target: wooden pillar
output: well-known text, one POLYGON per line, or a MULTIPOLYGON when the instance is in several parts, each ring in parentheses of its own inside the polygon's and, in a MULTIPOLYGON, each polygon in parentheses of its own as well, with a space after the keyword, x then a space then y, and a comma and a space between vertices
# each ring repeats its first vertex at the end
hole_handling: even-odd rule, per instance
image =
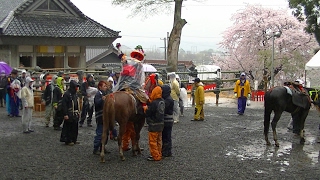
POLYGON ((33 46, 33 50, 32 59, 31 66, 34 67, 37 65, 37 53, 36 46, 33 46))

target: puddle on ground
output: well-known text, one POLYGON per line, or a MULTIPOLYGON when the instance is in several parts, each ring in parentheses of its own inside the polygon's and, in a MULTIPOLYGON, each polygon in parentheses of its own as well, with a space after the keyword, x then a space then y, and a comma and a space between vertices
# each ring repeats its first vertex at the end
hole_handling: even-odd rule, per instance
MULTIPOLYGON (((215 97, 207 96, 209 97, 205 97, 205 106, 209 106, 210 107, 214 106, 221 107, 225 107, 236 108, 237 106, 237 100, 232 98, 219 98, 218 104, 216 104, 216 99, 215 97)), ((259 109, 263 108, 263 102, 261 101, 251 101, 251 105, 246 107, 249 107, 247 108, 259 109)), ((192 102, 189 97, 188 99, 187 106, 184 107, 192 107, 192 102)))
MULTIPOLYGON (((236 147, 231 150, 227 150, 225 156, 227 157, 234 156, 243 161, 256 159, 261 160, 266 160, 272 163, 280 165, 279 171, 285 172, 288 167, 293 164, 304 164, 314 166, 320 163, 320 152, 319 147, 316 141, 317 139, 316 137, 306 136, 306 144, 304 145, 299 144, 299 137, 288 137, 289 141, 284 139, 279 140, 280 147, 275 147, 274 144, 270 146, 266 146, 264 139, 252 141, 249 145, 236 147)), ((266 173, 263 171, 258 169, 257 173, 266 173)), ((270 142, 273 143, 273 140, 269 133, 270 142)), ((278 133, 278 138, 280 134, 278 133)), ((277 132, 283 131, 281 130, 277 132)))

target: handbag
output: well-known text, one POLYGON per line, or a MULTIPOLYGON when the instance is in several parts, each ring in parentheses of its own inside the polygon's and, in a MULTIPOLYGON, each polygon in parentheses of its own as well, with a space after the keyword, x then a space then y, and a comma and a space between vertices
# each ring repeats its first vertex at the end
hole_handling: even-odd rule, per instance
POLYGON ((250 106, 251 104, 251 100, 247 100, 247 106, 250 106))

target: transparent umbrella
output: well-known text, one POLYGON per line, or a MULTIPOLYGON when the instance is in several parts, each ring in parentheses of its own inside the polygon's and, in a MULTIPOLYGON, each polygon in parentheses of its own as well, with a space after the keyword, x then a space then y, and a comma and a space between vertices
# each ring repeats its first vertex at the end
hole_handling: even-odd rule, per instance
POLYGON ((153 66, 149 64, 143 64, 143 71, 146 72, 157 72, 157 69, 153 66))

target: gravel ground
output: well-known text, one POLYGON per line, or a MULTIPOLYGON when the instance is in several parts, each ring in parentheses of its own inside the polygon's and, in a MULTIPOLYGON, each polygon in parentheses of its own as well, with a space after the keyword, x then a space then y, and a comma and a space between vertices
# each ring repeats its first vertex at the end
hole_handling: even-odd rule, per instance
MULTIPOLYGON (((99 163, 99 156, 92 155, 93 145, 93 139, 95 132, 95 124, 92 128, 84 127, 79 129, 79 140, 81 144, 73 146, 67 146, 59 142, 60 132, 54 131, 52 127, 46 128, 42 122, 43 118, 34 117, 34 126, 35 132, 30 134, 23 134, 21 127, 21 118, 8 118, 4 108, 0 108, 0 140, 2 144, 0 148, 0 160, 1 164, 0 179, 320 179, 320 154, 319 113, 312 109, 306 121, 306 145, 299 145, 299 138, 287 130, 286 126, 290 118, 290 114, 284 113, 279 121, 277 129, 280 147, 276 149, 274 145, 266 147, 263 135, 263 104, 255 101, 248 108, 243 116, 237 115, 235 100, 223 100, 219 106, 212 105, 209 99, 205 111, 206 121, 200 122, 189 121, 193 118, 194 108, 186 107, 185 116, 180 118, 180 122, 174 125, 173 132, 173 157, 166 158, 159 162, 150 162, 145 159, 149 156, 147 136, 147 128, 142 128, 140 145, 146 149, 141 154, 135 157, 131 156, 131 152, 125 152, 126 161, 120 161, 117 150, 117 142, 109 141, 107 148, 111 153, 106 155, 106 163, 99 163)), ((273 133, 268 133, 271 141, 273 133)), ((39 116, 39 112, 34 115, 39 116)))

